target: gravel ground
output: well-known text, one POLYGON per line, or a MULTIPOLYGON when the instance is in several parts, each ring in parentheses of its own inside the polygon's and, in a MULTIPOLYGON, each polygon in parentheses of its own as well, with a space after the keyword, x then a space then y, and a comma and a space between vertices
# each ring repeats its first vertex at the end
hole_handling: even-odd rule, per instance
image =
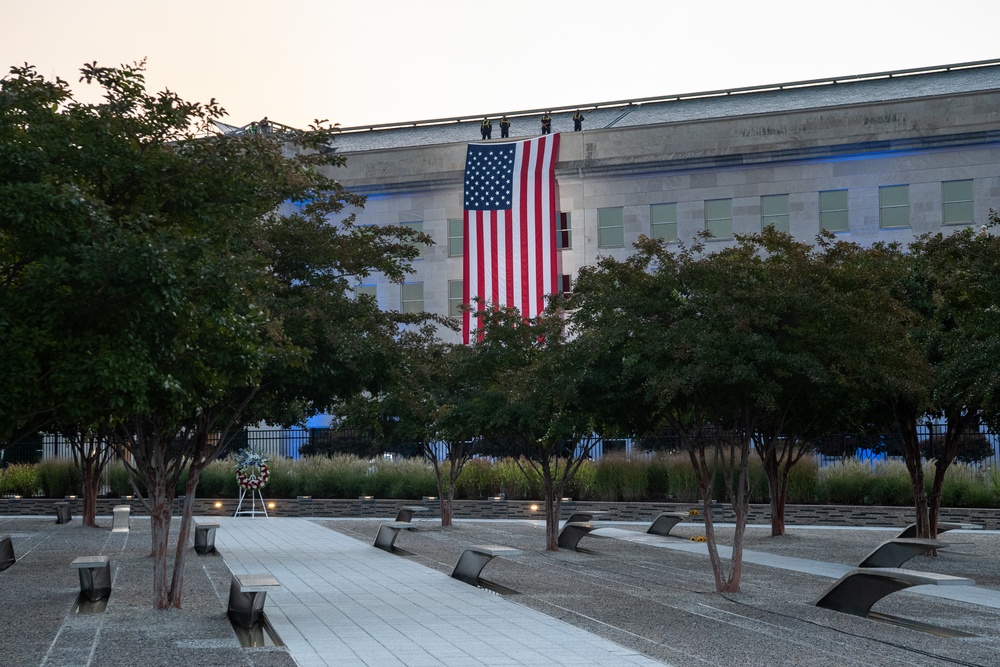
MULTIPOLYGON (((706 557, 614 539, 584 538, 582 551, 545 552, 543 527, 530 522, 463 522, 444 530, 433 521, 419 521, 419 530, 401 533, 396 543, 404 556, 449 575, 462 550, 470 544, 494 543, 521 548, 524 555, 490 562, 484 577, 514 592, 506 597, 676 666, 835 665, 974 665, 989 667, 1000 665, 1000 610, 901 592, 877 603, 876 611, 975 633, 977 638, 945 638, 817 608, 812 604, 831 583, 830 579, 751 564, 744 566, 742 593, 717 595, 706 557)), ((56 525, 51 518, 0 517, 0 535, 11 534, 19 562, 0 574, 0 667, 13 667, 243 665, 254 667, 294 667, 294 661, 283 647, 241 649, 224 614, 230 574, 222 557, 188 555, 183 609, 158 612, 151 609, 148 520, 133 519, 131 533, 110 533, 110 518, 102 519, 103 529, 83 529, 78 519, 68 525, 56 525), (74 612, 79 586, 77 573, 68 566, 74 557, 97 553, 111 554, 114 588, 105 613, 86 614, 74 612)), ((896 531, 812 529, 790 527, 788 536, 771 538, 766 528, 749 528, 745 547, 755 551, 849 564, 855 563, 896 531)), ((979 586, 1000 591, 1000 533, 947 533, 943 540, 962 543, 936 557, 911 559, 907 567, 974 578, 979 586)), ((323 520, 322 524, 371 544, 379 520, 323 520)), ((680 540, 698 533, 701 526, 681 524, 673 530, 680 540)), ((643 532, 646 525, 617 523, 613 526, 643 532)), ((720 527, 720 542, 729 543, 731 531, 720 527)))
MULTIPOLYGON (((946 638, 814 607, 814 603, 834 580, 752 564, 744 565, 740 594, 716 594, 707 557, 613 539, 584 538, 581 551, 544 552, 544 527, 530 522, 461 522, 446 530, 430 521, 421 521, 419 530, 401 533, 396 544, 404 556, 448 574, 466 545, 487 543, 518 547, 524 555, 490 562, 483 578, 517 592, 506 597, 673 665, 751 666, 758 665, 927 665, 1000 665, 1000 610, 904 592, 885 597, 872 610, 977 634, 975 638, 946 638)), ((786 536, 772 539, 767 528, 748 528, 745 548, 757 551, 854 565, 882 541, 892 538, 898 531, 810 529, 790 527, 786 536)), ((910 568, 974 578, 979 586, 1000 590, 1000 533, 946 534, 943 540, 962 543, 936 557, 918 557, 905 565, 910 568)), ((324 521, 325 526, 370 542, 380 522, 361 520, 324 521)), ((682 539, 699 533, 699 525, 680 525, 673 531, 682 539)), ((732 529, 719 528, 720 543, 731 543, 732 529)), ((646 525, 617 524, 613 526, 644 532, 646 525)))
POLYGON ((222 556, 197 556, 192 550, 186 560, 185 587, 182 610, 156 611, 152 609, 149 520, 134 518, 129 533, 110 533, 111 518, 99 519, 100 529, 84 528, 78 517, 70 524, 56 525, 52 518, 0 517, 0 535, 11 535, 18 562, 0 574, 0 664, 4 667, 146 667, 205 666, 294 667, 295 663, 284 647, 242 649, 226 616, 230 575, 222 556), (110 554, 114 585, 104 613, 75 613, 80 577, 69 565, 79 555, 110 554))

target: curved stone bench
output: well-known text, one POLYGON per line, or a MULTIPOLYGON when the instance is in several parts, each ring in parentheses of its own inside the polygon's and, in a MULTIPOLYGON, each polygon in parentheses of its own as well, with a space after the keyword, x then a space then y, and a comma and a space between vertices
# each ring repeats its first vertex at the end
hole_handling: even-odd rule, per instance
POLYGON ((907 561, 917 555, 929 552, 938 549, 943 549, 947 547, 948 543, 935 540, 916 538, 896 538, 884 542, 877 547, 862 560, 858 567, 863 568, 899 568, 907 561))
POLYGON ((565 523, 587 523, 606 516, 610 512, 606 511, 576 511, 568 517, 565 523))
POLYGON ((396 522, 411 522, 414 513, 423 513, 428 511, 427 507, 419 506, 402 506, 399 510, 395 519, 396 522))
MULTIPOLYGON (((940 534, 952 530, 981 530, 984 526, 977 524, 971 524, 951 522, 939 522, 937 528, 937 533, 940 534)), ((917 534, 917 527, 915 523, 911 523, 896 537, 901 538, 915 538, 917 534)))
POLYGON ((868 617, 872 606, 881 599, 890 594, 910 587, 924 585, 973 585, 975 581, 967 578, 895 568, 858 568, 847 573, 827 590, 816 603, 817 606, 862 617, 868 617))
POLYGON ((416 528, 414 524, 407 522, 397 521, 384 523, 379 526, 373 545, 390 553, 393 551, 394 544, 401 530, 412 530, 416 528))
POLYGON ((576 550, 581 539, 597 527, 593 523, 575 522, 567 522, 560 531, 557 542, 558 547, 576 550))
POLYGON ((13 549, 11 537, 7 535, 0 538, 0 571, 3 571, 13 565, 16 561, 15 555, 13 549))
POLYGON ((665 512, 658 515, 646 533, 664 536, 668 535, 674 526, 688 518, 688 513, 669 512, 665 512))
POLYGON ((494 558, 500 556, 513 556, 522 554, 521 550, 515 548, 497 545, 478 545, 467 548, 461 555, 452 573, 452 577, 473 585, 479 585, 479 576, 486 565, 494 558))

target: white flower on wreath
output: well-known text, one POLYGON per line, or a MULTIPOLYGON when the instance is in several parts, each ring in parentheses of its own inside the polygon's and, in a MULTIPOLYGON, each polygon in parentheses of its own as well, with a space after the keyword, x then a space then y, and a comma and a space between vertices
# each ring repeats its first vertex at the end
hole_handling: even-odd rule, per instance
POLYGON ((236 466, 237 480, 241 487, 248 490, 258 490, 267 484, 269 476, 269 470, 266 464, 269 460, 266 456, 247 447, 237 453, 234 458, 236 466))

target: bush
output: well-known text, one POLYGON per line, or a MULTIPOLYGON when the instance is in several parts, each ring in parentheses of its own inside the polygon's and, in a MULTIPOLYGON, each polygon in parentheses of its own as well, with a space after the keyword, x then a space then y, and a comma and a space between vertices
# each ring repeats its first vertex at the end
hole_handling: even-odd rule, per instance
POLYGON ((299 461, 299 470, 301 474, 301 495, 307 495, 317 498, 356 498, 363 495, 369 468, 372 464, 368 461, 346 454, 337 454, 331 457, 307 457, 299 461))
POLYGON ((897 461, 881 461, 875 463, 871 471, 871 476, 865 501, 870 504, 902 506, 912 504, 913 500, 912 486, 907 468, 904 463, 897 461))
POLYGON ((234 463, 229 459, 214 461, 204 468, 200 476, 197 494, 202 497, 235 497, 239 495, 234 463))
POLYGON ((624 501, 628 502, 641 500, 646 497, 646 492, 648 484, 648 463, 644 460, 633 461, 628 459, 624 453, 614 452, 603 456, 596 464, 596 471, 592 489, 592 493, 595 500, 615 501, 624 501))
POLYGON ((870 466, 855 460, 850 459, 822 468, 819 477, 820 501, 835 504, 868 504, 867 496, 868 488, 872 480, 872 470, 870 466))
POLYGON ((456 498, 479 499, 495 496, 499 493, 499 486, 496 478, 494 466, 490 460, 485 458, 473 458, 466 463, 459 476, 456 486, 456 498))
POLYGON ((50 458, 42 461, 36 467, 43 495, 49 498, 62 498, 68 495, 82 495, 82 473, 78 466, 71 460, 50 458))
POLYGON ((585 460, 580 465, 574 477, 570 482, 566 490, 566 496, 578 500, 587 500, 593 498, 593 490, 597 468, 596 462, 589 460, 585 460))
POLYGON ((671 481, 670 476, 670 469, 669 456, 661 453, 656 453, 647 459, 647 498, 651 500, 663 500, 668 499, 671 495, 670 485, 671 481))
POLYGON ((694 470, 686 453, 672 453, 661 457, 669 483, 669 493, 676 502, 701 502, 701 497, 694 470))
POLYGON ((987 475, 981 473, 972 467, 964 464, 952 464, 946 473, 942 488, 942 506, 951 507, 997 507, 997 498, 992 479, 987 475))
POLYGON ((790 504, 810 504, 818 502, 819 470, 818 460, 812 456, 805 456, 792 467, 789 473, 786 502, 790 504))
POLYGON ((360 495, 371 495, 377 498, 412 499, 437 494, 436 478, 431 464, 423 458, 403 458, 401 459, 376 459, 370 467, 360 495))
POLYGON ((284 457, 277 457, 270 460, 267 465, 269 470, 269 477, 267 485, 263 489, 264 494, 273 498, 294 498, 298 495, 305 495, 297 493, 298 478, 294 461, 284 457))
POLYGON ((11 464, 4 471, 2 477, 3 492, 32 498, 40 489, 40 476, 35 465, 25 463, 23 464, 11 464))
POLYGON ((500 493, 505 494, 508 499, 527 500, 536 500, 542 498, 542 482, 540 473, 533 470, 530 465, 522 459, 521 466, 514 458, 505 458, 494 463, 494 469, 500 493))

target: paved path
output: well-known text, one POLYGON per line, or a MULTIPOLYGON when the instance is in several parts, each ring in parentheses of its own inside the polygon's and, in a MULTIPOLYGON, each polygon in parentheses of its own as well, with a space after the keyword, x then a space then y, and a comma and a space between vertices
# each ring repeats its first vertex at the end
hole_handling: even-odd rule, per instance
POLYGON ((283 587, 268 593, 265 613, 300 667, 316 667, 325 665, 394 667, 555 665, 580 666, 663 666, 656 661, 583 630, 364 543, 301 518, 238 519, 222 518, 215 542, 233 573, 272 573, 283 587))

